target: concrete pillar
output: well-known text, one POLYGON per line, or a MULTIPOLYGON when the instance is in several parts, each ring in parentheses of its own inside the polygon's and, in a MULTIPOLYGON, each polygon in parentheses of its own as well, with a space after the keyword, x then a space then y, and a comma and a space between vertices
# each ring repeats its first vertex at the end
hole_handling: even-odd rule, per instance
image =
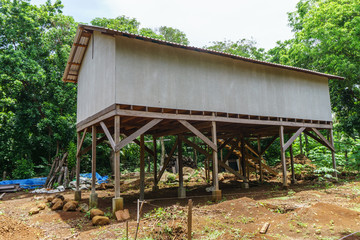
MULTIPOLYGON (((218 170, 218 152, 213 149, 212 151, 213 157, 213 185, 214 189, 212 193, 212 197, 214 201, 220 201, 222 198, 221 190, 219 190, 218 170)), ((212 139, 213 143, 217 146, 217 139, 216 126, 216 122, 214 121, 212 121, 212 139)))
POLYGON ((96 139, 97 141, 96 134, 96 127, 94 126, 92 126, 92 177, 91 192, 89 200, 89 207, 92 208, 96 208, 98 205, 98 196, 95 190, 96 184, 96 139))
MULTIPOLYGON (((76 189, 74 197, 75 201, 80 201, 81 199, 80 182, 80 156, 77 155, 76 158, 76 189)), ((79 152, 80 144, 80 132, 77 132, 77 152, 79 152)))
POLYGON ((179 180, 179 185, 178 194, 178 198, 185 198, 186 196, 186 190, 183 183, 183 167, 182 150, 182 139, 179 135, 178 140, 178 160, 179 168, 178 166, 179 180))
POLYGON ((140 201, 143 201, 144 199, 145 180, 145 163, 144 144, 144 136, 143 133, 140 137, 140 201))
POLYGON ((281 155, 281 159, 283 170, 283 187, 287 188, 288 187, 287 176, 287 168, 286 164, 285 151, 283 150, 284 144, 284 126, 280 126, 279 131, 280 141, 281 155))
MULTIPOLYGON (((114 180, 115 196, 112 200, 112 208, 113 216, 117 210, 123 210, 123 199, 120 195, 120 151, 118 151, 114 153, 114 160, 113 158, 114 164, 113 162, 114 168, 114 180)), ((114 141, 116 145, 120 142, 120 116, 115 116, 114 119, 114 141)))

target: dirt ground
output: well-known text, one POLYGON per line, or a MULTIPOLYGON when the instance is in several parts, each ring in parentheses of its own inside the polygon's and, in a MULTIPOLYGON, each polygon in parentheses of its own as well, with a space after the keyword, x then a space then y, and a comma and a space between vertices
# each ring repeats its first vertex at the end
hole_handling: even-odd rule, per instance
MULTIPOLYGON (((261 184, 254 181, 250 183, 250 189, 241 189, 241 183, 226 176, 220 186, 224 198, 218 203, 211 202, 211 194, 204 190, 210 185, 203 182, 187 182, 187 199, 176 199, 177 191, 176 184, 161 184, 159 191, 153 192, 150 185, 145 194, 148 203, 145 203, 139 229, 138 239, 186 239, 187 229, 187 207, 188 199, 193 199, 193 239, 339 239, 360 230, 360 180, 343 178, 338 182, 321 184, 314 181, 299 181, 296 185, 292 185, 286 190, 282 189, 280 183, 275 181, 261 184), (266 234, 260 234, 259 231, 265 223, 271 223, 266 234)), ((78 211, 72 212, 52 211, 48 208, 35 215, 29 215, 29 210, 53 194, 33 194, 24 191, 6 194, 0 204, 0 239, 126 239, 126 223, 111 219, 110 225, 104 226, 92 226, 87 214, 78 211)), ((129 209, 131 218, 128 223, 129 229, 128 234, 130 239, 134 238, 136 226, 136 201, 138 197, 138 189, 129 187, 123 195, 125 207, 129 209)), ((98 190, 99 200, 99 208, 107 214, 111 211, 111 200, 114 194, 113 189, 98 190)), ((83 191, 82 196, 84 203, 88 203, 90 191, 83 191)), ((65 198, 73 199, 73 191, 68 190, 64 194, 65 198)), ((344 239, 360 239, 360 235, 354 235, 344 239)))

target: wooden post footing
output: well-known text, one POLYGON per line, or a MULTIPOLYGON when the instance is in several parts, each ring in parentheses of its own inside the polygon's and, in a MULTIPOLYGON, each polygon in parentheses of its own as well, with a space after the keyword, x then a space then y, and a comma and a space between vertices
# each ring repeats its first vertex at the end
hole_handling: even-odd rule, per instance
POLYGON ((114 216, 116 214, 114 213, 120 210, 123 210, 124 209, 123 198, 121 197, 117 197, 119 198, 113 198, 112 201, 112 212, 114 216))
POLYGON ((79 202, 80 200, 81 202, 81 190, 78 190, 74 192, 74 200, 79 202))
POLYGON ((96 193, 91 193, 89 197, 89 206, 90 210, 92 208, 97 208, 98 204, 98 194, 96 193))
POLYGON ((222 198, 222 191, 220 190, 213 190, 212 193, 212 200, 215 202, 217 202, 221 200, 222 198))
POLYGON ((181 185, 178 189, 178 198, 182 199, 185 198, 186 198, 186 188, 182 186, 181 185))

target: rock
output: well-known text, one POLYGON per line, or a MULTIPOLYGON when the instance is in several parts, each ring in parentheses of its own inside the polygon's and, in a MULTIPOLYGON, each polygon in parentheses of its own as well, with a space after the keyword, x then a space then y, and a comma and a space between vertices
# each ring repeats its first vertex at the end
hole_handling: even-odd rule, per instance
POLYGON ((78 209, 82 212, 86 213, 89 209, 89 206, 85 203, 81 203, 80 205, 79 203, 79 208, 78 209))
POLYGON ((115 212, 116 219, 119 221, 124 221, 130 219, 130 217, 129 210, 127 209, 123 209, 125 210, 120 210, 115 212))
POLYGON ((95 226, 99 226, 106 225, 110 224, 110 221, 108 217, 102 216, 96 216, 92 218, 92 224, 95 226))
POLYGON ((44 210, 46 208, 46 204, 44 203, 39 203, 37 206, 38 209, 40 210, 44 210))
POLYGON ((63 211, 76 211, 77 205, 78 207, 78 202, 76 201, 68 201, 63 207, 63 211))
POLYGON ((57 196, 56 194, 54 198, 58 198, 62 200, 63 202, 64 200, 65 199, 63 195, 59 194, 57 194, 57 196))
POLYGON ((91 209, 90 212, 90 219, 92 219, 96 216, 104 216, 104 212, 99 209, 91 209))
POLYGON ((65 198, 63 201, 64 205, 69 202, 72 201, 74 201, 68 198, 65 198))
POLYGON ((60 201, 63 202, 60 198, 55 198, 51 201, 50 205, 51 207, 55 204, 60 201))
POLYGON ((53 197, 47 197, 47 202, 51 202, 55 199, 53 197))
POLYGON ((34 196, 33 199, 34 200, 36 201, 44 199, 44 197, 42 196, 34 196))
POLYGON ((95 188, 98 190, 106 190, 106 183, 102 183, 95 188))
POLYGON ((52 202, 53 204, 51 208, 53 210, 61 210, 63 207, 63 201, 59 198, 55 198, 52 202))
POLYGON ((39 209, 37 208, 31 208, 29 212, 29 216, 30 215, 38 214, 39 213, 39 209))

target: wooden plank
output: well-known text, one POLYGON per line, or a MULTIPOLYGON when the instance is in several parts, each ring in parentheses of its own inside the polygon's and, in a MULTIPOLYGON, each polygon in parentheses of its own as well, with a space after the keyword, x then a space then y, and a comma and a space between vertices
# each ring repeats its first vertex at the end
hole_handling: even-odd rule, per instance
POLYGON ((283 186, 286 187, 288 186, 287 179, 287 169, 285 155, 285 151, 283 150, 284 142, 284 126, 280 126, 279 131, 280 141, 281 155, 281 159, 283 171, 283 186))
POLYGON ((165 159, 164 164, 157 178, 158 180, 159 182, 164 172, 172 157, 177 148, 177 145, 179 140, 177 137, 176 141, 173 146, 167 158, 165 159))
POLYGON ((161 119, 154 119, 136 131, 116 145, 115 150, 115 152, 117 152, 123 148, 125 146, 131 142, 139 136, 143 134, 157 124, 163 120, 161 119))
POLYGON ((225 163, 231 155, 236 149, 240 149, 239 148, 238 144, 240 140, 238 137, 236 140, 230 143, 230 147, 228 152, 226 156, 224 157, 223 162, 225 163))
POLYGON ((181 136, 182 140, 188 145, 191 147, 192 147, 203 154, 207 157, 211 157, 211 155, 204 149, 194 143, 190 141, 186 138, 183 136, 181 136))
POLYGON ((293 136, 288 140, 284 146, 283 152, 284 151, 288 150, 287 149, 295 140, 306 128, 304 127, 300 127, 302 128, 299 128, 293 136))
POLYGON ((179 187, 180 189, 184 187, 183 180, 183 166, 182 149, 182 139, 179 135, 178 140, 179 138, 178 143, 178 167, 179 183, 179 187))
POLYGON ((316 133, 319 138, 320 136, 320 138, 330 150, 335 151, 335 149, 331 143, 322 135, 318 129, 314 128, 311 129, 316 133))
MULTIPOLYGON (((145 145, 144 148, 145 151, 152 156, 154 155, 154 151, 149 148, 145 145)), ((139 147, 140 145, 140 141, 138 139, 134 139, 133 142, 137 144, 139 147)), ((125 133, 121 134, 121 135, 125 137, 125 138, 129 136, 131 134, 127 134, 129 133, 125 131, 125 133)))
MULTIPOLYGON (((80 160, 81 160, 80 158, 80 154, 77 154, 76 157, 76 191, 79 191, 80 190, 79 185, 80 187, 80 160)), ((77 132, 77 151, 79 151, 80 134, 81 133, 77 132)), ((80 199, 75 199, 78 200, 80 199)))
POLYGON ((329 148, 329 150, 333 151, 334 149, 329 147, 328 145, 319 138, 310 132, 305 130, 304 133, 312 138, 321 144, 328 148, 329 148))
POLYGON ((293 152, 292 143, 289 148, 290 155, 291 171, 291 183, 294 184, 296 180, 295 178, 294 165, 294 161, 293 152))
MULTIPOLYGON (((172 126, 170 130, 168 130, 157 132, 153 135, 156 137, 159 137, 171 135, 176 135, 188 132, 189 130, 188 128, 181 126, 183 127, 177 127, 175 130, 172 126)), ((207 122, 200 122, 202 123, 193 124, 194 127, 199 130, 209 128, 212 126, 207 122)))
POLYGON ((260 234, 266 234, 267 231, 270 225, 270 223, 266 222, 262 227, 260 231, 260 234))
POLYGON ((87 128, 85 128, 81 139, 79 143, 78 141, 77 152, 76 156, 79 156, 80 151, 82 147, 86 134, 87 130, 87 128))
POLYGON ((217 146, 197 129, 188 122, 184 120, 177 120, 192 132, 198 137, 202 140, 208 145, 215 151, 217 152, 217 146))
POLYGON ((109 131, 104 122, 100 122, 100 124, 105 134, 108 139, 113 150, 115 151, 115 146, 116 146, 114 141, 109 131))

